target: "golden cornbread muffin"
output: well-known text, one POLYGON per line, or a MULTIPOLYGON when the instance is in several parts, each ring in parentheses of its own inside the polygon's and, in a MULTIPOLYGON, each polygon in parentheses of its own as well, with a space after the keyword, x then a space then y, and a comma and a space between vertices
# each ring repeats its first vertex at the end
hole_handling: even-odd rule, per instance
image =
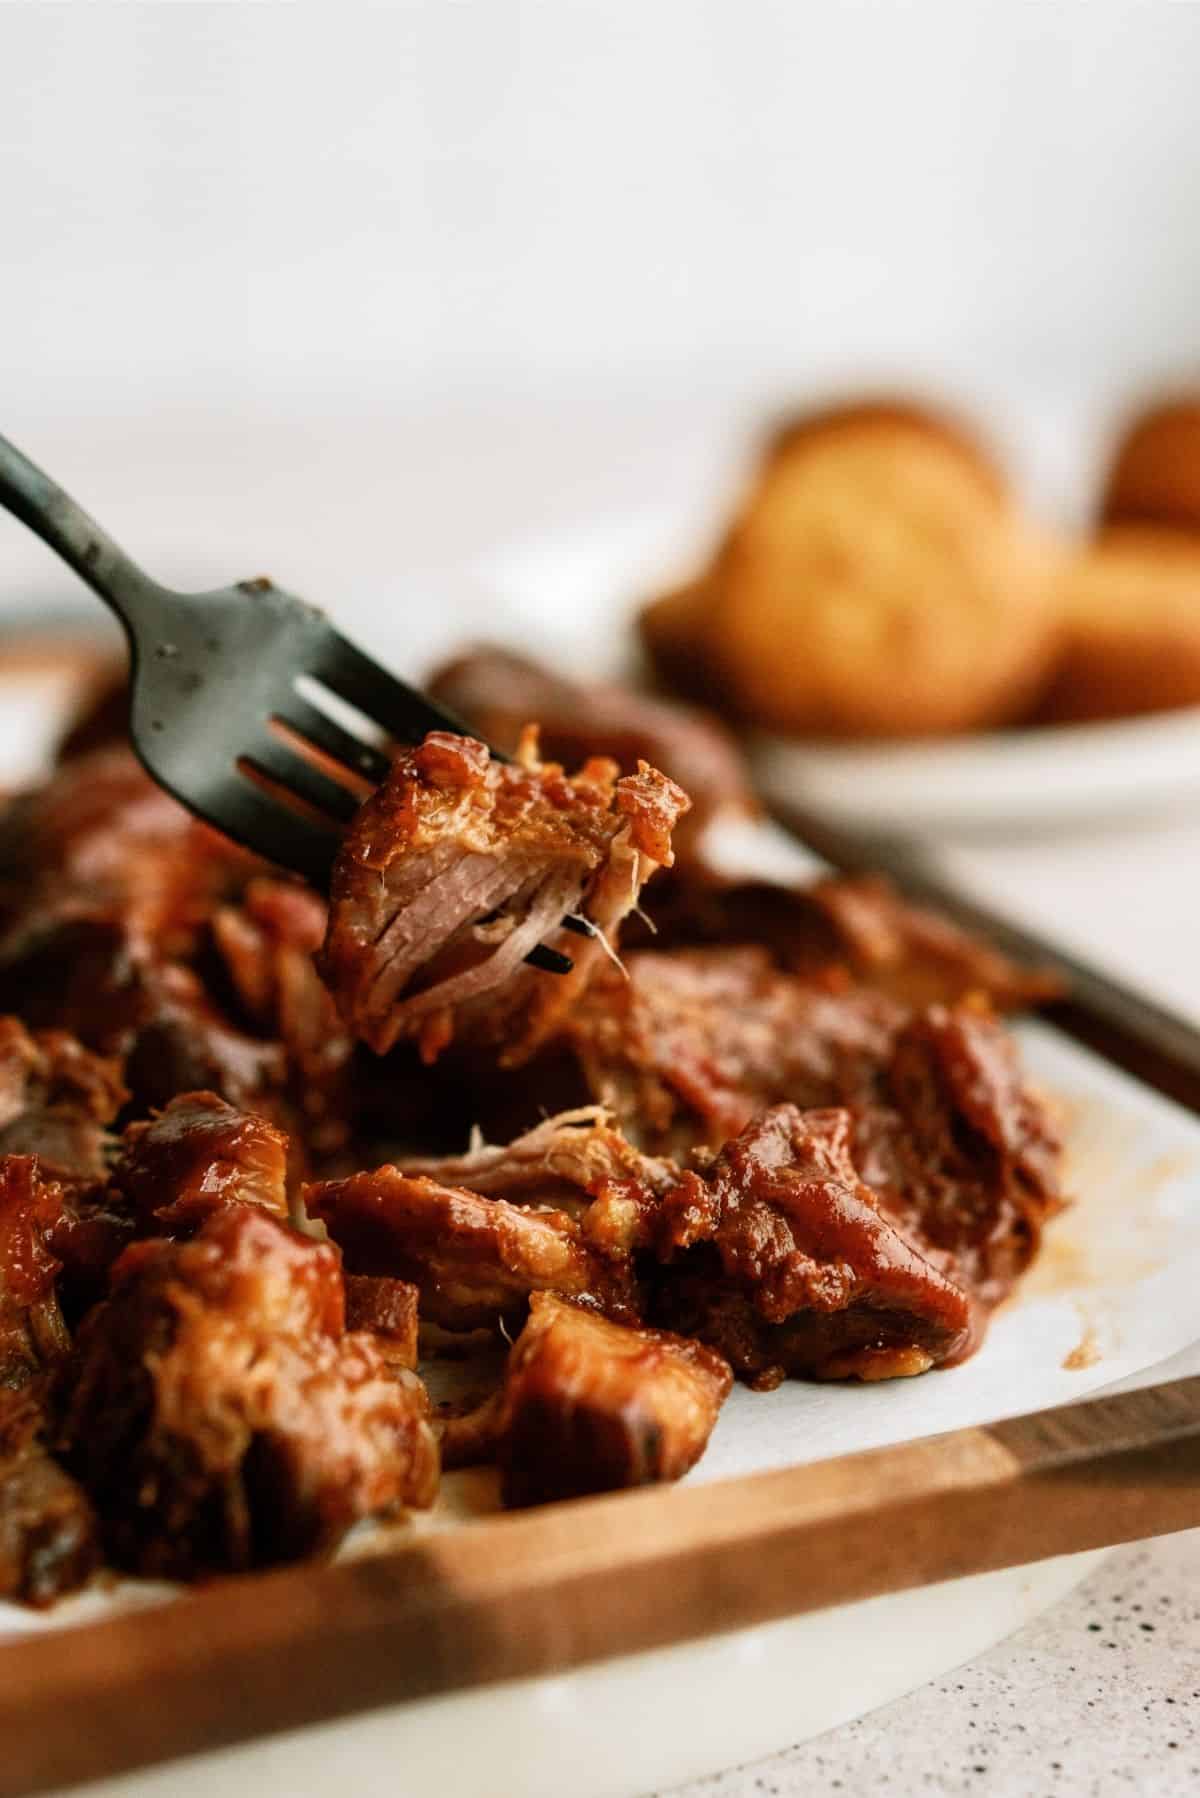
POLYGON ((1155 405, 1134 419, 1119 443, 1101 505, 1102 524, 1153 524, 1200 533, 1200 392, 1155 405))
POLYGON ((1039 706, 1039 717, 1048 721, 1083 721, 1175 708, 1200 703, 1200 539, 1153 527, 1114 526, 1100 533, 1094 543, 1080 550, 1060 574, 1059 595, 1066 632, 1058 668, 1039 706))
POLYGON ((944 734, 1008 722, 1026 712, 1046 675, 1056 647, 1050 549, 1022 525, 995 465, 959 428, 911 407, 878 403, 831 410, 787 425, 770 444, 755 486, 718 555, 710 579, 713 595, 703 618, 703 661, 719 673, 734 708, 749 721, 787 734, 898 737, 944 734))

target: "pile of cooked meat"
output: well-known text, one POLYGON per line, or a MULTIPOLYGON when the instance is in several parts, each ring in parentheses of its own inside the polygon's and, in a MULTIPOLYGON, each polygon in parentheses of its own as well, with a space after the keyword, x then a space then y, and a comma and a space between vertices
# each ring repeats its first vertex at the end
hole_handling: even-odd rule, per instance
POLYGON ((443 1467, 494 1462, 504 1504, 520 1506, 681 1477, 701 1456, 734 1378, 763 1392, 787 1378, 873 1380, 950 1366, 972 1353, 1060 1203, 1057 1135, 998 1014, 1046 996, 1050 985, 875 881, 824 879, 796 889, 722 878, 705 851, 715 819, 754 811, 736 749, 710 721, 612 688, 573 686, 513 657, 485 651, 445 669, 437 688, 508 761, 473 739, 437 733, 402 751, 345 836, 327 900, 219 838, 153 786, 113 731, 111 701, 73 732, 51 777, 0 813, 0 1594, 43 1605, 105 1567, 184 1580, 330 1552, 354 1525, 431 1505, 443 1467), (487 1372, 469 1398, 434 1404, 420 1375, 437 1358, 470 1356, 487 1372), (548 973, 525 959, 539 943, 571 956, 570 974, 548 973))

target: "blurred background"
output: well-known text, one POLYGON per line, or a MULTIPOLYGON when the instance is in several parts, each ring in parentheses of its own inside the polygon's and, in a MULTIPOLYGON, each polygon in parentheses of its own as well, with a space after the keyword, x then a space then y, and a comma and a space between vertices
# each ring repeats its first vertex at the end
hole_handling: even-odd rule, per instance
MULTIPOLYGON (((0 6, 0 162, 5 428, 165 578, 198 583, 265 571, 328 607, 362 639, 411 673, 459 637, 493 627, 579 673, 599 666, 612 596, 647 592, 660 569, 711 549, 764 419, 847 388, 903 390, 953 406, 982 425, 1034 516, 1080 526, 1090 517, 1121 419, 1151 394, 1200 379, 1200 5, 793 2, 789 0, 339 0, 339 4, 62 1, 0 6)), ((0 533, 0 602, 32 616, 75 596, 41 547, 15 527, 0 533)), ((1017 867, 1045 819, 1022 835, 1018 816, 1003 868, 1017 867)))
MULTIPOLYGON (((882 379, 1000 403, 1020 454, 1036 455, 1042 426, 1026 403, 1108 410, 1200 362, 1200 127, 1195 104, 1200 8, 1186 4, 877 4, 707 0, 339 0, 339 5, 62 1, 0 6, 0 133, 6 405, 11 425, 110 504, 131 504, 114 462, 148 437, 155 494, 210 432, 228 458, 225 485, 296 480, 303 500, 289 521, 288 562, 324 573, 326 520, 308 512, 312 462, 328 472, 325 502, 340 512, 338 469, 361 475, 353 441, 323 433, 319 421, 360 411, 382 422, 372 444, 392 506, 391 559, 428 546, 419 492, 430 456, 491 473, 504 491, 473 490, 459 525, 470 537, 543 515, 547 495, 512 491, 505 467, 533 436, 553 435, 560 486, 618 485, 574 404, 627 420, 612 455, 635 484, 652 446, 708 417, 731 429, 813 388, 882 379), (406 434, 433 418, 455 423, 426 454, 407 447, 406 434)), ((268 495, 263 554, 281 549, 268 495)), ((221 511, 199 519, 198 538, 217 539, 221 511)))

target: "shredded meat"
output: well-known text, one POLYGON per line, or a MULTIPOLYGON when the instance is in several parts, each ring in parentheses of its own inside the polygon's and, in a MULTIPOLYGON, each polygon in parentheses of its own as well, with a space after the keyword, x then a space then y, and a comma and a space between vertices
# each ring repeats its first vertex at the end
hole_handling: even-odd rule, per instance
POLYGON ((529 1318, 511 1352, 494 1424, 505 1505, 522 1506, 681 1478, 701 1457, 733 1378, 727 1362, 702 1344, 663 1331, 619 1324, 548 1293, 532 1295, 529 1318))
POLYGON ((103 1173, 108 1126, 127 1097, 117 1061, 92 1054, 63 1030, 46 1030, 30 1034, 16 1017, 0 1017, 0 1154, 36 1154, 44 1166, 63 1174, 97 1177, 103 1173))
POLYGON ((767 1386, 786 1376, 875 1379, 923 1372, 931 1366, 961 1358, 970 1346, 974 1327, 970 1294, 935 1266, 859 1177, 851 1157, 851 1117, 844 1111, 808 1111, 784 1104, 766 1111, 723 1149, 705 1175, 687 1172, 664 1202, 656 1228, 658 1254, 674 1267, 658 1293, 662 1319, 722 1350, 742 1377, 767 1386))
POLYGON ((566 1032, 593 1090, 637 1141, 679 1158, 696 1145, 718 1146, 746 1127, 763 1107, 789 1100, 802 1108, 846 1107, 850 1113, 852 1154, 859 1173, 905 1229, 918 1230, 929 1251, 989 1305, 1000 1300, 1036 1251, 1043 1223, 1061 1207, 1059 1134, 1048 1107, 1025 1083, 1012 1040, 982 1000, 927 1008, 913 1016, 886 995, 857 988, 835 993, 772 969, 764 952, 746 949, 724 954, 711 949, 630 956, 628 984, 604 983, 587 995, 566 1032))
POLYGON ((672 1162, 642 1154, 615 1128, 603 1107, 594 1106, 557 1114, 506 1144, 476 1143, 463 1155, 426 1158, 404 1157, 405 1174, 428 1176, 447 1186, 463 1186, 480 1195, 508 1198, 524 1206, 557 1207, 577 1216, 590 1209, 591 1201, 611 1192, 614 1186, 629 1191, 636 1187, 642 1197, 664 1191, 678 1173, 672 1162))
POLYGON ((788 1099, 803 1107, 843 1103, 860 1079, 859 1070, 884 1060, 906 1013, 885 995, 859 990, 835 992, 777 971, 764 949, 709 949, 665 953, 638 951, 627 959, 628 978, 601 976, 564 1023, 561 1037, 577 1058, 592 1097, 612 1109, 621 1128, 648 1152, 680 1157, 696 1146, 717 1147, 741 1130, 763 1106, 788 1099))
POLYGON ((92 1050, 124 1058, 124 1076, 139 1109, 162 1105, 179 1092, 211 1087, 236 1104, 273 1105, 286 1083, 286 1056, 279 1042, 255 1038, 235 1025, 211 999, 198 972, 178 961, 159 958, 152 945, 137 940, 120 919, 50 912, 12 935, 0 950, 0 999, 33 1025, 58 1020, 92 1050))
POLYGON ((96 1517, 80 1486, 54 1461, 46 1446, 47 1418, 38 1386, 28 1386, 19 1391, 0 1389, 0 1597, 42 1607, 83 1584, 101 1559, 96 1517))
POLYGON ((525 726, 538 722, 542 749, 548 758, 573 767, 594 756, 612 757, 623 774, 635 774, 642 761, 662 770, 688 793, 693 808, 681 822, 674 842, 681 865, 690 866, 704 832, 717 815, 754 816, 759 810, 743 759, 729 730, 712 715, 609 683, 584 683, 566 679, 523 656, 495 647, 479 647, 445 665, 432 678, 429 690, 486 741, 511 754, 516 753, 525 726))
POLYGON ((323 1222, 353 1271, 384 1272, 418 1286, 422 1316, 450 1330, 469 1330, 522 1321, 532 1292, 544 1289, 593 1304, 616 1316, 635 1316, 638 1299, 628 1252, 590 1241, 585 1225, 560 1210, 525 1210, 512 1203, 383 1166, 373 1172, 307 1186, 303 1196, 308 1213, 323 1222))
POLYGON ((1064 1205, 1060 1187, 1061 1142, 1053 1114, 1023 1079, 1014 1045, 997 1020, 979 1005, 928 1008, 904 1027, 868 1101, 856 1113, 853 1149, 858 1167, 905 1226, 920 1233, 987 1305, 1003 1299, 1036 1253, 1045 1222, 1064 1205))
POLYGON ((652 870, 671 861, 671 829, 688 802, 679 788, 643 763, 635 775, 618 779, 615 763, 596 760, 570 780, 556 764, 538 764, 528 740, 517 764, 493 762, 482 743, 432 732, 421 746, 397 759, 386 782, 362 807, 335 862, 323 970, 350 1028, 381 1053, 405 1035, 418 1039, 423 1056, 431 1061, 456 1037, 485 1041, 508 1066, 527 1060, 580 995, 652 870), (575 967, 567 977, 525 967, 525 955, 541 942, 568 948, 575 967), (576 911, 594 926, 592 939, 563 933, 562 919, 576 911))
POLYGON ((183 1577, 269 1564, 332 1549, 352 1523, 406 1505, 428 1505, 437 1485, 437 1455, 423 1388, 412 1374, 390 1374, 370 1337, 344 1333, 342 1284, 336 1250, 298 1235, 254 1206, 232 1206, 213 1213, 189 1243, 149 1242, 128 1249, 115 1270, 113 1295, 84 1321, 66 1383, 62 1451, 103 1518, 105 1545, 114 1563, 152 1575, 183 1577))

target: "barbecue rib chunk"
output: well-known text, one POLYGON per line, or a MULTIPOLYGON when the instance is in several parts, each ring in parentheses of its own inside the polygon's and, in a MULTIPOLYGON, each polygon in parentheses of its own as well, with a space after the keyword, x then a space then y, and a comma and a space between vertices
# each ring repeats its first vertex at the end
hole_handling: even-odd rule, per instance
POLYGON ((493 762, 482 743, 437 731, 396 761, 386 782, 367 800, 347 834, 334 866, 323 970, 348 1025, 379 1053, 409 1035, 430 1061, 454 1038, 488 1044, 509 1067, 526 1061, 583 990, 651 872, 671 862, 671 829, 688 802, 679 787, 643 763, 635 775, 619 778, 614 762, 591 760, 571 779, 556 764, 539 764, 529 735, 515 764, 493 762), (522 965, 525 955, 540 942, 567 948, 576 966, 568 976, 553 976, 522 965), (561 920, 576 911, 595 927, 592 940, 561 933, 561 920))
POLYGON ((505 1505, 522 1506, 681 1478, 701 1456, 733 1379, 728 1363, 706 1346, 663 1331, 619 1324, 548 1293, 532 1295, 529 1318, 512 1349, 497 1406, 497 1453, 505 1505))
POLYGON ((391 1374, 370 1337, 344 1333, 342 1274, 336 1249, 300 1236, 254 1205, 232 1206, 213 1212, 190 1242, 153 1241, 132 1245, 115 1268, 112 1297, 84 1320, 65 1380, 63 1454, 101 1514, 108 1556, 118 1565, 152 1575, 184 1577, 280 1562, 331 1549, 355 1522, 405 1505, 428 1506, 437 1487, 437 1457, 424 1389, 412 1374, 391 1374))
POLYGON ((802 1111, 782 1104, 765 1112, 723 1148, 705 1174, 686 1172, 664 1202, 657 1223, 657 1251, 670 1266, 656 1297, 661 1320, 720 1349, 740 1376, 761 1387, 790 1376, 877 1379, 916 1373, 963 1356, 972 1341, 973 1317, 970 1294, 931 1262, 918 1241, 905 1233, 860 1178, 851 1159, 851 1119, 845 1111, 802 1111))

